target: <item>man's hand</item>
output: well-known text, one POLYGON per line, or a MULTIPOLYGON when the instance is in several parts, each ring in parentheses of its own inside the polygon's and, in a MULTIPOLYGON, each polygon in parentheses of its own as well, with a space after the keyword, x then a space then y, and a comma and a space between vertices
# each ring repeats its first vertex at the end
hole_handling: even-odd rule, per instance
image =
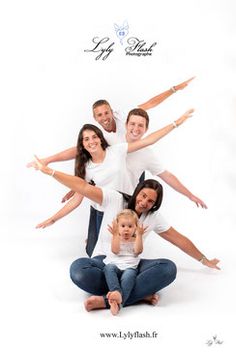
POLYGON ((190 82, 195 78, 195 77, 196 76, 192 77, 189 79, 179 84, 174 86, 174 88, 176 91, 181 90, 187 87, 190 82))

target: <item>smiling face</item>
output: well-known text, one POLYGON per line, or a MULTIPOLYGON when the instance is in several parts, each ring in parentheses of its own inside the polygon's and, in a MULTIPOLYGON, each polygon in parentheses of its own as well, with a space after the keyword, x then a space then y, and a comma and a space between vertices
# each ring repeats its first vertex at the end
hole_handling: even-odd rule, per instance
POLYGON ((101 140, 95 132, 91 130, 84 130, 83 133, 83 145, 84 149, 90 153, 90 155, 91 155, 97 152, 103 151, 102 147, 101 146, 101 140))
POLYGON ((131 115, 129 118, 128 122, 126 124, 126 138, 128 142, 134 142, 140 140, 147 130, 147 125, 146 120, 144 117, 137 115, 131 115))
POLYGON ((120 236, 122 241, 130 241, 135 232, 137 226, 135 221, 133 217, 132 216, 122 215, 124 216, 120 216, 118 220, 118 230, 119 236, 120 236))
POLYGON ((135 204, 135 210, 138 215, 140 215, 147 212, 152 208, 155 203, 157 199, 157 193, 154 189, 148 188, 144 188, 137 194, 135 204))
POLYGON ((95 119, 103 128, 105 130, 110 133, 113 129, 114 123, 113 113, 110 106, 106 104, 102 104, 93 109, 93 114, 95 119))

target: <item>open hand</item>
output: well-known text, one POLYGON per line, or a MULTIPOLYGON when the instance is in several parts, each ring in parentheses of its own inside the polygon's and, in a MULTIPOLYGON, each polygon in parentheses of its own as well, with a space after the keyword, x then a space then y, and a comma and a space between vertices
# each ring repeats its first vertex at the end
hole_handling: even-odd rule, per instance
POLYGON ((189 79, 179 84, 174 86, 174 87, 176 91, 181 90, 188 86, 188 85, 195 77, 196 76, 192 77, 189 79))
POLYGON ((219 270, 221 269, 216 265, 220 262, 219 260, 215 258, 211 260, 209 260, 205 258, 202 263, 206 266, 212 268, 219 270))

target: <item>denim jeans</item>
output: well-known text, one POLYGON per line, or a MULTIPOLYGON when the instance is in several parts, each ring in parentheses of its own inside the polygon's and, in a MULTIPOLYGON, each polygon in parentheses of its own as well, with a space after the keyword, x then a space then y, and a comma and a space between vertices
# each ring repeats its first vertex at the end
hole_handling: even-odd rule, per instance
MULTIPOLYGON (((140 264, 139 262, 137 275, 134 287, 125 303, 123 303, 123 306, 131 305, 143 299, 147 296, 154 294, 160 290, 167 286, 175 280, 177 271, 176 266, 173 262, 167 259, 141 259, 140 264)), ((94 295, 106 295, 109 290, 106 281, 103 269, 105 265, 103 262, 104 256, 98 256, 91 258, 80 258, 73 262, 70 269, 70 275, 72 280, 78 287, 87 292, 94 295)))
POLYGON ((86 252, 90 258, 92 254, 94 249, 97 242, 98 237, 104 213, 101 211, 96 210, 96 209, 91 206, 90 207, 90 216, 88 230, 88 234, 86 248, 86 252))
POLYGON ((113 291, 118 290, 122 295, 122 304, 126 302, 133 288, 135 283, 138 270, 134 268, 128 268, 124 270, 119 269, 115 264, 111 263, 110 263, 106 265, 105 266, 103 270, 105 275, 106 282, 110 291, 113 291))

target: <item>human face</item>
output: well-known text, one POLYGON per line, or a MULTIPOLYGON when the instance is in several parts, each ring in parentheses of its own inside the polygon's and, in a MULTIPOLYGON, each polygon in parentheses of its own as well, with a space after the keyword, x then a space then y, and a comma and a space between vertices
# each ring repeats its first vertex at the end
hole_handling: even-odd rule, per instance
POLYGON ((93 109, 93 112, 95 120, 103 127, 103 129, 109 132, 110 132, 113 130, 114 122, 113 113, 110 106, 105 104, 103 104, 93 109))
POLYGON ((152 208, 155 203, 157 199, 157 192, 154 190, 150 188, 143 188, 138 194, 136 197, 135 206, 135 210, 138 215, 140 215, 147 212, 152 208))
POLYGON ((136 225, 133 218, 129 216, 120 216, 118 222, 118 232, 120 236, 123 241, 130 241, 132 236, 134 235, 136 229, 136 225))
POLYGON ((102 151, 101 142, 100 138, 97 135, 94 131, 90 130, 84 130, 83 135, 83 145, 84 149, 90 153, 91 155, 97 152, 98 152, 102 151))
POLYGON ((132 115, 129 117, 129 121, 126 124, 126 137, 128 142, 134 142, 140 140, 147 130, 146 121, 147 120, 143 117, 138 115, 132 115))

